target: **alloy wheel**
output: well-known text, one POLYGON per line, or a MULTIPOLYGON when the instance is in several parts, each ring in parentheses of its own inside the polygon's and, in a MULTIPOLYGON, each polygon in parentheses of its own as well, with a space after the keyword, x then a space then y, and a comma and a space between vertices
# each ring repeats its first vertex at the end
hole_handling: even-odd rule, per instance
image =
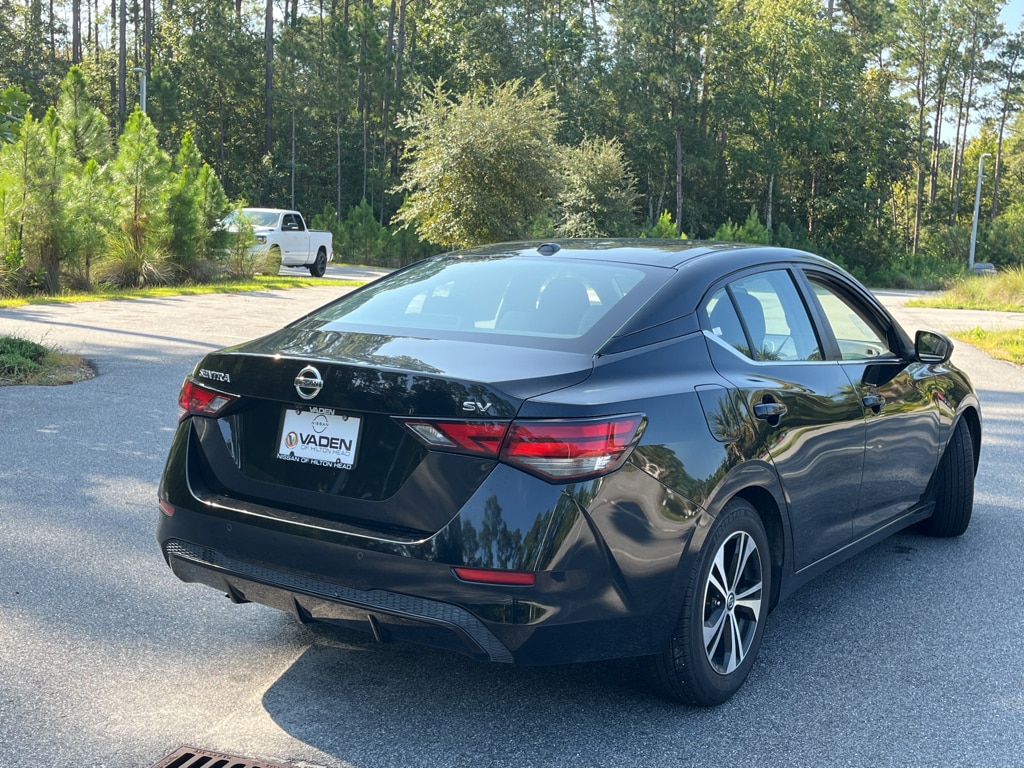
POLYGON ((762 614, 763 582, 761 556, 754 539, 745 531, 740 530, 729 536, 722 544, 716 554, 705 585, 703 607, 703 642, 708 661, 717 674, 727 675, 736 670, 743 662, 751 648, 762 614))

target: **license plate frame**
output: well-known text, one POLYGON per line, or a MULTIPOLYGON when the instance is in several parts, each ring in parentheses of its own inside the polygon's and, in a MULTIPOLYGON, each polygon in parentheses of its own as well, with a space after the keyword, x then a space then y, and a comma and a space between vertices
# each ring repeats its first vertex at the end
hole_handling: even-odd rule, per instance
POLYGON ((349 470, 355 467, 363 420, 355 415, 341 413, 334 409, 322 407, 302 407, 290 406, 283 409, 277 444, 277 459, 281 460, 337 469, 349 470))

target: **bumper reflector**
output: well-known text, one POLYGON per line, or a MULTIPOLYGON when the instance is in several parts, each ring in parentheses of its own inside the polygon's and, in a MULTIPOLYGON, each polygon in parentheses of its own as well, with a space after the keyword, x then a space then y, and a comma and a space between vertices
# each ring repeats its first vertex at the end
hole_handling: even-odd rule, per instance
POLYGON ((467 582, 511 586, 533 586, 536 582, 536 576, 535 572, 499 570, 464 567, 453 567, 452 571, 457 578, 467 582))

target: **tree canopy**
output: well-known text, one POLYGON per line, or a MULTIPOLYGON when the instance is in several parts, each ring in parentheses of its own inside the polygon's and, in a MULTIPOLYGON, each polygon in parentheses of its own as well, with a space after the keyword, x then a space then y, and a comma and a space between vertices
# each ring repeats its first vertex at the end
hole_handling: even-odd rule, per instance
MULTIPOLYGON (((728 222, 748 222, 751 210, 775 242, 802 243, 860 272, 883 276, 923 260, 948 269, 964 264, 963 233, 970 229, 979 159, 985 157, 979 260, 1020 264, 1024 199, 1021 33, 1000 23, 1001 0, 514 0, 497 4, 477 0, 153 1, 99 5, 98 0, 0 1, 0 236, 8 266, 15 255, 41 268, 47 246, 22 220, 27 199, 57 184, 53 228, 113 183, 117 230, 128 233, 139 251, 138 222, 124 229, 126 151, 138 145, 161 170, 160 205, 147 214, 152 259, 163 253, 172 274, 188 275, 202 246, 180 231, 204 204, 185 199, 202 166, 230 200, 333 213, 333 230, 368 233, 349 240, 391 264, 423 253, 409 234, 442 246, 540 233, 640 234, 668 224, 691 237, 713 237, 728 222), (135 115, 144 82, 147 89, 145 127, 135 115)), ((83 263, 81 236, 67 233, 54 242, 68 265, 83 263)))

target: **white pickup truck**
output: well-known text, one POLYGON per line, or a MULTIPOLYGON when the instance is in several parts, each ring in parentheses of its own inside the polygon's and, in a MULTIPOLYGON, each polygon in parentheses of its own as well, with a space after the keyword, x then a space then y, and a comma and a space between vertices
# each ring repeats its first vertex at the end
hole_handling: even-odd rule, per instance
POLYGON ((327 263, 333 259, 333 237, 330 231, 308 230, 301 214, 292 210, 261 208, 244 208, 240 211, 252 224, 256 240, 254 248, 269 252, 272 259, 276 259, 279 252, 281 266, 292 268, 307 268, 312 276, 321 277, 325 274, 327 263))

